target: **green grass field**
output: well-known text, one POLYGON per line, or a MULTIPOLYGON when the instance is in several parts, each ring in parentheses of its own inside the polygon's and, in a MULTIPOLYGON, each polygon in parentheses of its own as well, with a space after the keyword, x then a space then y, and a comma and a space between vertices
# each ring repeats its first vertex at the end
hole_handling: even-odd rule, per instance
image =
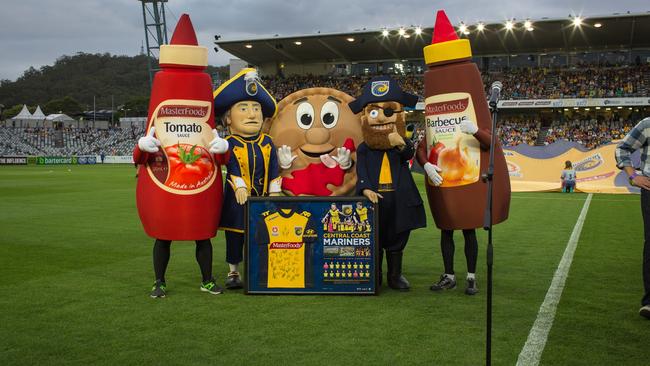
MULTIPOLYGON (((239 291, 213 296, 198 291, 200 276, 194 257, 194 244, 180 242, 174 245, 167 277, 170 296, 158 301, 148 297, 153 278, 151 253, 153 241, 143 233, 135 207, 135 172, 132 166, 0 167, 0 365, 69 364, 147 365, 154 364, 286 365, 479 365, 484 363, 485 315, 485 232, 479 232, 480 251, 478 280, 481 292, 473 298, 463 294, 464 280, 458 288, 438 295, 427 288, 442 272, 439 236, 427 209, 429 227, 413 232, 405 254, 405 272, 413 287, 409 293, 399 293, 384 287, 377 297, 331 296, 245 296, 239 291)), ((638 196, 594 195, 541 363, 545 365, 647 365, 650 361, 650 322, 637 315, 641 294, 642 223, 638 196)), ((510 220, 495 228, 493 365, 515 365, 587 196, 583 194, 513 194, 510 220)), ((214 273, 222 283, 227 271, 223 233, 212 240, 215 248, 214 273)), ((456 271, 462 281, 466 274, 461 234, 457 232, 456 271)))

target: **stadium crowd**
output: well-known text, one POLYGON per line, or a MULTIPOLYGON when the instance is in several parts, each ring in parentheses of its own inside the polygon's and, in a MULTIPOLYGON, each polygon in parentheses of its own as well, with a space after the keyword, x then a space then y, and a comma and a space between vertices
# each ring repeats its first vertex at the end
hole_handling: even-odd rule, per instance
POLYGON ((516 146, 522 144, 535 145, 539 134, 541 124, 539 120, 523 120, 512 119, 501 122, 498 127, 497 130, 503 146, 516 146))
POLYGON ((136 140, 145 132, 140 128, 134 126, 130 128, 95 129, 91 128, 68 128, 58 129, 43 127, 17 128, 11 127, 0 127, 0 155, 35 155, 62 156, 97 155, 101 154, 110 155, 131 155, 136 140))
POLYGON ((634 126, 634 122, 623 120, 617 120, 599 121, 593 119, 589 120, 574 120, 566 122, 553 122, 548 130, 544 143, 546 145, 562 140, 571 141, 579 143, 590 149, 606 144, 614 140, 622 139, 630 130, 634 126))
POLYGON ((646 96, 650 90, 650 65, 610 67, 597 67, 585 65, 568 68, 521 68, 483 74, 484 81, 488 86, 495 80, 501 80, 504 86, 501 99, 537 99, 580 98, 636 97, 646 96))
MULTIPOLYGON (((639 65, 600 67, 587 65, 548 68, 546 67, 505 69, 500 71, 482 72, 485 85, 489 86, 494 80, 501 80, 504 86, 500 99, 526 99, 636 97, 646 96, 650 91, 650 65, 639 65)), ((308 76, 264 77, 263 82, 269 91, 279 100, 297 90, 313 87, 328 87, 343 91, 353 96, 360 94, 360 88, 373 76, 322 76, 306 75, 308 76)), ((408 75, 393 75, 404 90, 420 96, 421 101, 424 88, 422 76, 414 74, 408 75)))

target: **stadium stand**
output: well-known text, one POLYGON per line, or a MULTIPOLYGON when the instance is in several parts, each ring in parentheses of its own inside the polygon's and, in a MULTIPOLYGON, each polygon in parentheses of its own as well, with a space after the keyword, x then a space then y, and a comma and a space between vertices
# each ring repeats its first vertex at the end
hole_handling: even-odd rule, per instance
POLYGON ((135 126, 129 129, 117 129, 67 128, 62 129, 44 128, 22 128, 4 127, 0 128, 0 155, 39 155, 60 156, 105 154, 110 155, 131 155, 136 139, 144 134, 142 129, 135 126), (60 147, 56 142, 58 134, 63 142, 60 147))

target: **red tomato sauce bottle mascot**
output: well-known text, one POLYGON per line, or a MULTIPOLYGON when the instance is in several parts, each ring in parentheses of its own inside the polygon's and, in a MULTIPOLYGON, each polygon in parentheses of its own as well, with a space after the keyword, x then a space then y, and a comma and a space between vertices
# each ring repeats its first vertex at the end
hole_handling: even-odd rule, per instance
POLYGON ((170 245, 173 240, 196 240, 196 259, 200 267, 202 278, 200 290, 213 294, 221 293, 212 276, 212 245, 210 239, 215 236, 220 216, 223 197, 221 171, 220 165, 225 163, 229 143, 219 137, 214 129, 214 117, 212 107, 212 85, 210 76, 204 72, 207 65, 207 49, 198 45, 194 29, 188 15, 182 14, 169 45, 161 45, 159 62, 162 70, 155 75, 150 102, 147 134, 140 138, 134 150, 134 162, 140 166, 136 194, 138 212, 145 231, 148 235, 156 239, 153 252, 155 279, 151 297, 158 298, 167 296, 165 274, 170 255, 170 245))
MULTIPOLYGON (((443 11, 438 11, 432 43, 424 48, 424 54, 428 69, 425 74, 425 105, 426 133, 417 150, 417 160, 423 166, 427 176, 425 184, 430 208, 436 225, 441 231, 441 248, 445 271, 438 282, 431 286, 431 290, 436 291, 456 288, 453 260, 455 248, 453 238, 453 230, 462 230, 465 241, 465 252, 468 272, 466 294, 473 295, 478 292, 475 276, 478 248, 475 229, 483 226, 484 213, 487 195, 487 183, 481 179, 480 173, 487 171, 491 138, 491 118, 480 73, 476 65, 470 61, 472 56, 469 40, 459 39, 454 28, 443 11)), ((493 224, 500 223, 508 217, 510 194, 509 178, 503 153, 498 141, 495 147, 493 213, 493 224)))

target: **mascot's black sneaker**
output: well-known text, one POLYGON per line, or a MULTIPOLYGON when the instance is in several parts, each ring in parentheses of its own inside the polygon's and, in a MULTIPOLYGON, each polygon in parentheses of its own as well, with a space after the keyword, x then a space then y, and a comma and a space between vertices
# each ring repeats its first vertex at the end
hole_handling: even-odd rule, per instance
POLYGON ((465 292, 465 294, 470 295, 474 295, 478 293, 479 291, 477 287, 476 280, 474 279, 469 279, 468 277, 467 282, 467 286, 465 292))
POLYGON ((650 305, 646 305, 642 307, 641 306, 639 313, 642 316, 648 319, 650 319, 650 305))
POLYGON ((243 286, 242 281, 241 281, 239 272, 235 271, 231 271, 230 273, 229 271, 227 278, 225 282, 225 287, 228 289, 241 289, 243 286))
POLYGON ((433 291, 440 291, 446 289, 452 289, 456 287, 456 280, 452 279, 445 274, 443 274, 438 282, 432 285, 431 284, 430 290, 433 291))
POLYGON ((166 284, 163 282, 158 280, 154 283, 151 294, 150 295, 151 298, 164 298, 166 295, 166 284))
POLYGON ((201 291, 208 292, 211 294, 215 295, 223 293, 223 289, 217 285, 213 278, 207 282, 203 282, 200 288, 201 291))

